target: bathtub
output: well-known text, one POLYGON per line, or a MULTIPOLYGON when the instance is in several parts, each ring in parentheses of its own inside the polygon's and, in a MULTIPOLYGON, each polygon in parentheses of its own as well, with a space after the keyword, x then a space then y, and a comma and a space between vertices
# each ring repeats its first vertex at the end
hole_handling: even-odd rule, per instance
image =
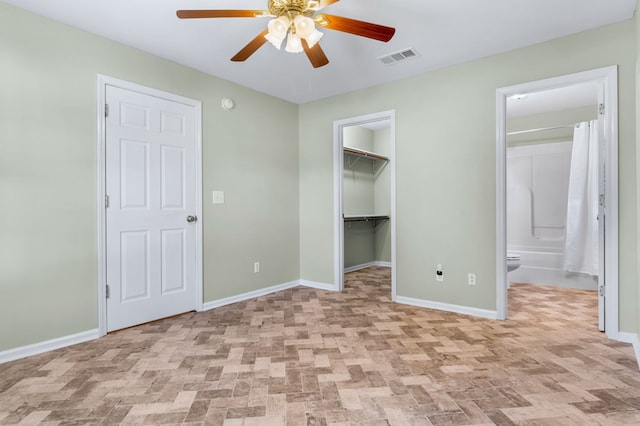
POLYGON ((509 253, 518 254, 521 258, 521 267, 508 273, 507 276, 508 282, 533 284, 582 289, 593 290, 597 290, 597 277, 593 277, 586 275, 566 272, 562 269, 563 257, 562 253, 555 252, 533 251, 523 251, 508 249, 509 253))

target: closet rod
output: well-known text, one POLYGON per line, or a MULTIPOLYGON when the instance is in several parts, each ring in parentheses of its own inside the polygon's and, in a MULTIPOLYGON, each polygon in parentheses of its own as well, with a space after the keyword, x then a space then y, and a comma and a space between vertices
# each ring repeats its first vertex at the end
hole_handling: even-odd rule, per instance
POLYGON ((548 127, 531 129, 527 130, 518 131, 510 132, 507 133, 507 136, 523 134, 541 131, 554 130, 558 129, 573 128, 576 126, 574 125, 560 125, 558 126, 548 127))

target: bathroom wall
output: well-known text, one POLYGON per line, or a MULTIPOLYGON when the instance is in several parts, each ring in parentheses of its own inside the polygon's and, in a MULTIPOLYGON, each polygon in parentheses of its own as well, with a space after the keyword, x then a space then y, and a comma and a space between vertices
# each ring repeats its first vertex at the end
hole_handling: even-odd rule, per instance
MULTIPOLYGON (((598 284, 594 278, 576 274, 570 274, 563 270, 567 196, 573 134, 573 128, 564 128, 509 136, 507 154, 507 251, 521 256, 521 267, 508 275, 509 281, 514 282, 551 285, 595 290, 598 284)), ((514 131, 557 126, 597 119, 596 104, 589 106, 517 117, 508 117, 508 131, 514 131)))
POLYGON ((569 173, 571 161, 571 141, 510 147, 507 151, 507 247, 509 253, 521 255, 521 267, 509 273, 509 281, 514 282, 551 285, 563 281, 562 265, 563 259, 569 173))
POLYGON ((569 174, 571 159, 571 141, 545 144, 523 146, 508 148, 507 153, 507 230, 509 250, 528 250, 563 252, 566 217, 569 174))

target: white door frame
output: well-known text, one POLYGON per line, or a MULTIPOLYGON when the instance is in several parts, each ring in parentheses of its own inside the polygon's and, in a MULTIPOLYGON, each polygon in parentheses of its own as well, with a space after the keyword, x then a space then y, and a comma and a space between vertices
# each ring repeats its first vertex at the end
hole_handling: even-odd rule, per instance
MULTIPOLYGON (((98 328, 99 336, 104 336, 107 330, 106 287, 106 213, 105 209, 106 195, 106 119, 105 115, 106 93, 106 86, 113 86, 187 105, 193 107, 195 111, 195 125, 196 145, 195 149, 196 203, 196 214, 198 218, 202 219, 202 191, 201 187, 202 177, 202 113, 202 107, 199 101, 107 76, 98 74, 97 79, 97 180, 98 264, 98 287, 97 291, 98 299, 98 328)), ((196 298, 193 305, 197 311, 202 311, 203 303, 202 220, 197 220, 195 224, 196 228, 196 270, 195 274, 196 298)))
POLYGON ((497 234, 496 267, 497 295, 496 306, 498 319, 507 319, 506 221, 506 102, 508 97, 520 93, 528 93, 558 88, 581 83, 595 82, 604 85, 604 109, 605 137, 608 142, 605 148, 605 165, 607 172, 605 190, 606 199, 605 208, 605 230, 606 234, 604 274, 605 282, 605 334, 612 339, 619 339, 619 311, 618 226, 618 100, 617 65, 500 88, 496 92, 496 226, 497 234))
POLYGON ((334 291, 342 291, 344 287, 344 222, 342 214, 343 208, 343 128, 386 120, 390 121, 390 153, 389 157, 390 175, 390 200, 391 250, 392 280, 391 299, 396 301, 396 196, 395 147, 395 110, 390 110, 334 121, 333 127, 334 137, 334 159, 333 163, 334 177, 334 291))

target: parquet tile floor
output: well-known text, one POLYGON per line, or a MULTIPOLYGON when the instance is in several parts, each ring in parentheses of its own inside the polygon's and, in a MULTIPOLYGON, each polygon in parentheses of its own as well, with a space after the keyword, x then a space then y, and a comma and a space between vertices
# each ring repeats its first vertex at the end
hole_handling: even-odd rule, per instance
POLYGON ((511 319, 495 321, 391 303, 389 269, 371 268, 348 274, 343 294, 300 287, 202 313, 191 313, 116 332, 95 341, 0 365, 0 424, 80 425, 87 424, 328 425, 591 425, 640 424, 640 374, 630 345, 610 341, 597 331, 597 302, 594 292, 515 284, 509 290, 511 319))

